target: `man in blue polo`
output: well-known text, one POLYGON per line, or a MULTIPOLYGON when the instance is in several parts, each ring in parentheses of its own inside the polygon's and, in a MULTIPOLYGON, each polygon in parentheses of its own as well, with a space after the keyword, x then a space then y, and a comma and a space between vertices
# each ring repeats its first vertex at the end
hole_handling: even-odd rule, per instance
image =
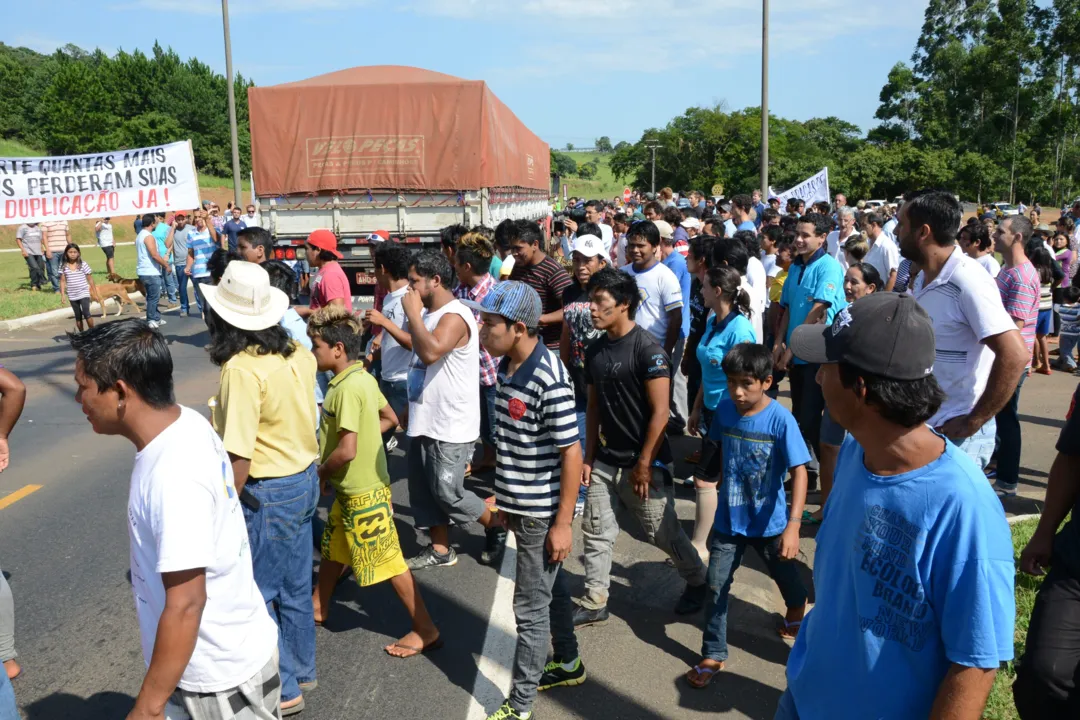
POLYGON ((791 335, 799 325, 830 324, 838 311, 847 305, 843 289, 844 272, 836 259, 827 254, 824 245, 832 224, 830 217, 817 213, 808 213, 800 218, 796 226, 795 259, 792 263, 781 296, 781 314, 774 352, 774 362, 778 370, 790 370, 792 409, 809 448, 820 458, 819 440, 824 404, 822 392, 815 378, 819 366, 794 356, 789 346, 791 335))

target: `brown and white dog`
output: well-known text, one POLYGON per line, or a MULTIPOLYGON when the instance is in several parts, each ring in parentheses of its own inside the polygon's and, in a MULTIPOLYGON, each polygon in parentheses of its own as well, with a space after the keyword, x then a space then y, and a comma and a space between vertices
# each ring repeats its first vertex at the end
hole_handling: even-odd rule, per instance
POLYGON ((123 311, 123 303, 131 304, 138 312, 140 307, 128 294, 137 291, 146 296, 146 290, 141 280, 123 278, 112 272, 108 277, 110 282, 95 285, 96 294, 91 298, 100 304, 103 319, 106 315, 105 298, 116 298, 118 302, 118 317, 123 311))

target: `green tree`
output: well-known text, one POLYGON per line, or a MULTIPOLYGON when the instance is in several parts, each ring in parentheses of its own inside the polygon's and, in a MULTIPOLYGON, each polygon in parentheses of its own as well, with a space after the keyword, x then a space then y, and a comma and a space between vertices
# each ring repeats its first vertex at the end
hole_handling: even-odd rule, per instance
POLYGON ((611 153, 613 149, 611 141, 608 136, 602 136, 595 141, 595 147, 597 152, 604 153, 611 153))
POLYGON ((570 156, 553 149, 550 152, 552 170, 561 177, 568 177, 577 173, 577 163, 570 156))

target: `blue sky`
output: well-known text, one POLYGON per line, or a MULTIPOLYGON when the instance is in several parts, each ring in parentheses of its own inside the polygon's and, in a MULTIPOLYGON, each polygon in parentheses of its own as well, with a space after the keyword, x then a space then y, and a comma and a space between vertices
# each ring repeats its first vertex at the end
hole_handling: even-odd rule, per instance
MULTIPOLYGON (((761 0, 411 0, 231 0, 230 5, 234 68, 262 86, 292 81, 352 66, 382 64, 412 65, 489 83, 497 95, 535 132, 554 147, 591 145, 596 136, 635 141, 647 127, 661 126, 690 106, 722 104, 731 110, 760 104, 761 0)), ((926 0, 771 0, 770 112, 798 120, 835 115, 866 129, 873 126, 879 93, 894 62, 909 60, 921 25, 926 0)), ((4 43, 49 52, 66 43, 107 51, 150 49, 155 39, 224 72, 220 0, 41 0, 9 4, 0 37, 4 43)))

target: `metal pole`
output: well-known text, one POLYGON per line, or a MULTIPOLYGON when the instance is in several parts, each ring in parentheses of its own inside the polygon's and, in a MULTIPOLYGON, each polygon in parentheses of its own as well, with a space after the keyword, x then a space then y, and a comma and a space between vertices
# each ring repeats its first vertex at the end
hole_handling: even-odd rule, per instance
POLYGON ((241 176, 238 141, 238 130, 236 112, 234 80, 232 65, 231 45, 229 19, 228 0, 222 0, 223 25, 226 67, 228 108, 230 126, 234 192, 234 207, 241 207, 241 176))
POLYGON ((646 141, 646 147, 651 150, 651 192, 655 194, 655 187, 656 183, 655 178, 655 169, 656 151, 660 144, 655 139, 649 138, 646 141))
POLYGON ((762 53, 761 126, 760 189, 763 197, 768 201, 769 185, 769 125, 768 92, 769 70, 768 66, 769 54, 768 44, 769 30, 769 0, 763 0, 762 53))
POLYGON ((651 192, 655 193, 655 167, 656 151, 656 147, 654 144, 651 148, 652 153, 651 168, 651 192))

